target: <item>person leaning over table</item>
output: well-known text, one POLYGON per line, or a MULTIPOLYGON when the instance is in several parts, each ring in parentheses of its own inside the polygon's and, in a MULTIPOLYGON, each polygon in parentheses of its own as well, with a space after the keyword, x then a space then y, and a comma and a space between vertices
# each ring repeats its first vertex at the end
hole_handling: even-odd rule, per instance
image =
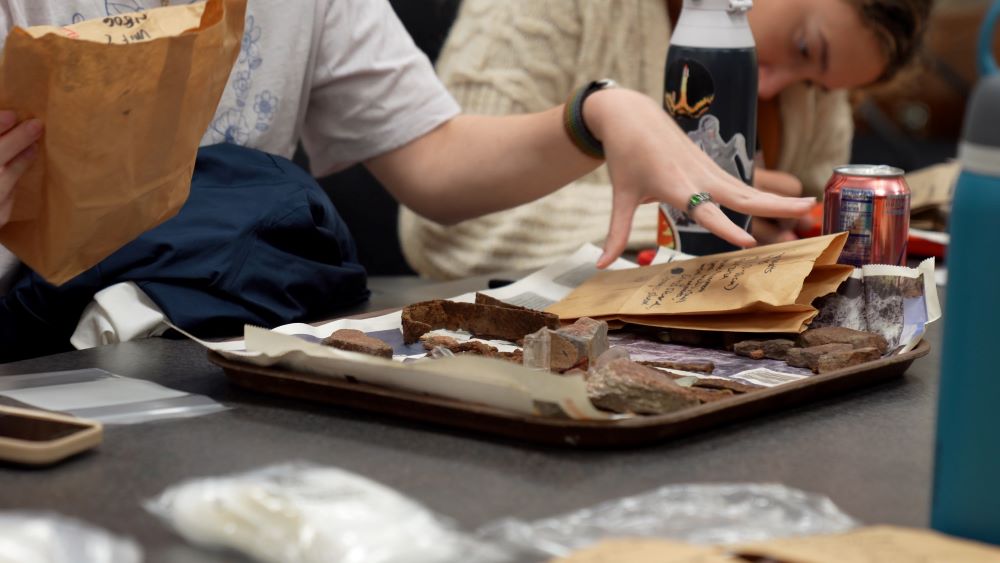
MULTIPOLYGON (((313 175, 322 176, 362 161, 401 203, 434 221, 448 225, 541 198, 600 166, 602 161, 583 153, 564 127, 561 104, 522 116, 461 115, 459 106, 442 85, 385 0, 249 0, 242 48, 214 118, 201 144, 232 143, 291 158, 300 138, 310 158, 313 175)), ((719 203, 757 216, 796 217, 807 213, 816 201, 812 198, 787 198, 750 189, 721 170, 689 140, 652 99, 638 92, 624 88, 595 90, 583 103, 582 118, 592 135, 603 142, 614 187, 614 210, 600 267, 606 266, 624 251, 634 211, 642 201, 663 201, 684 208, 695 194, 708 193, 719 203)), ((97 0, 0 0, 0 42, 13 26, 59 25, 116 14, 126 8, 148 9, 168 4, 163 0, 132 0, 114 3, 97 0)), ((16 124, 13 112, 0 110, 0 225, 8 221, 18 179, 36 156, 44 124, 34 119, 16 124)), ((693 219, 735 245, 754 246, 755 239, 727 219, 716 205, 701 205, 693 210, 693 219)))
MULTIPOLYGON (((917 50, 932 0, 756 0, 748 16, 759 54, 759 135, 767 170, 758 167, 754 175, 757 188, 785 195, 820 196, 834 166, 848 162, 853 126, 846 89, 888 79, 909 62, 917 50)), ((517 114, 542 110, 564 99, 566 91, 597 76, 606 76, 655 100, 662 100, 665 61, 670 37, 671 18, 679 12, 682 0, 465 0, 436 65, 439 76, 467 112, 490 114, 517 114)), ((494 272, 538 268, 571 253, 585 243, 601 241, 616 201, 609 186, 620 172, 613 161, 564 188, 523 206, 448 227, 401 208, 399 223, 400 241, 406 260, 421 275, 441 280, 494 272)), ((648 204, 637 212, 628 244, 635 249, 656 246, 657 207, 648 204)), ((753 234, 764 243, 795 238, 787 221, 783 230, 775 222, 754 220, 753 234)), ((621 248, 621 238, 616 238, 612 246, 621 248)), ((683 167, 684 159, 671 158, 683 167)))

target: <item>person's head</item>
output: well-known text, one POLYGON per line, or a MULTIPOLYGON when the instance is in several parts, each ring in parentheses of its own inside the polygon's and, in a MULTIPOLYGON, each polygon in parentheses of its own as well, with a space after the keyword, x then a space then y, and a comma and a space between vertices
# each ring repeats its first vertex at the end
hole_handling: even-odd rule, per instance
POLYGON ((749 17, 757 48, 760 71, 759 95, 765 99, 773 98, 785 88, 798 82, 808 82, 827 89, 854 88, 890 78, 914 57, 923 33, 933 0, 756 0, 749 17))

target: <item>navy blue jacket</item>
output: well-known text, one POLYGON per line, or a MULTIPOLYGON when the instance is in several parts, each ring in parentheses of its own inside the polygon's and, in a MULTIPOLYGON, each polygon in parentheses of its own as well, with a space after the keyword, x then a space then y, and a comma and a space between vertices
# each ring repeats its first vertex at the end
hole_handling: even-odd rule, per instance
POLYGON ((202 338, 241 335, 244 323, 270 327, 291 322, 310 321, 331 317, 344 308, 367 300, 366 273, 358 261, 353 239, 330 201, 310 175, 286 159, 234 145, 216 145, 199 150, 190 196, 178 215, 139 237, 85 273, 56 288, 32 272, 26 272, 0 303, 0 361, 11 361, 70 349, 69 340, 83 311, 96 292, 120 282, 134 281, 176 325, 202 338))

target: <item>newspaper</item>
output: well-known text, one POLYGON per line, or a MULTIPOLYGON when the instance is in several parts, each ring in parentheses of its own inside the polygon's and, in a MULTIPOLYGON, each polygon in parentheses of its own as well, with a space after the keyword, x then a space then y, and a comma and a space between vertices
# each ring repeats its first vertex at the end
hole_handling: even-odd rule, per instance
MULTIPOLYGON (((585 382, 582 377, 557 375, 498 360, 469 355, 429 359, 421 343, 408 345, 403 342, 400 311, 371 318, 337 320, 315 326, 307 324, 289 324, 270 330, 248 326, 242 340, 219 343, 197 341, 231 360, 262 366, 278 366, 315 376, 362 382, 434 395, 498 408, 527 415, 558 416, 581 420, 607 420, 625 417, 594 409, 587 396, 585 382), (340 350, 320 344, 321 340, 339 329, 356 329, 387 343, 393 347, 393 360, 340 350)), ((813 375, 809 370, 790 367, 783 362, 745 358, 724 350, 689 347, 662 341, 631 329, 613 331, 609 337, 611 345, 625 348, 633 359, 639 361, 683 361, 693 359, 712 361, 716 367, 712 375, 670 370, 687 378, 721 378, 763 387, 772 387, 813 375)), ((505 287, 480 292, 509 303, 541 310, 562 299, 598 271, 594 265, 602 250, 596 246, 586 245, 573 255, 505 287)), ((431 335, 448 335, 460 341, 473 339, 467 332, 436 330, 431 335)), ((502 351, 511 351, 516 348, 511 342, 484 341, 502 351)), ((636 264, 620 258, 610 269, 637 268, 636 264)), ((475 292, 452 297, 453 301, 473 302, 475 292)), ((662 254, 662 260, 684 256, 662 254)))
POLYGON ((839 326, 881 334, 889 344, 889 349, 899 353, 911 351, 922 340, 927 325, 942 317, 935 279, 935 260, 931 258, 920 263, 917 268, 883 265, 867 265, 856 269, 852 276, 841 285, 837 292, 816 300, 814 304, 821 312, 812 323, 812 327, 839 326))

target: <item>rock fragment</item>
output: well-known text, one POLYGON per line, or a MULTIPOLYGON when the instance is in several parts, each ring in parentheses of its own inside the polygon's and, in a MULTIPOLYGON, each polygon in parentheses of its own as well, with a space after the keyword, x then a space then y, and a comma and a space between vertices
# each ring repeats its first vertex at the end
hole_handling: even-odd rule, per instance
POLYGON ((341 329, 336 331, 322 341, 322 344, 333 347, 338 349, 362 353, 389 359, 393 358, 393 349, 388 343, 370 336, 359 330, 351 329, 341 329))
POLYGON ((436 329, 465 330, 477 338, 503 340, 514 342, 521 340, 524 336, 545 327, 555 329, 559 327, 558 317, 553 314, 505 304, 503 306, 491 304, 454 302, 446 300, 432 300, 409 305, 402 310, 402 327, 405 343, 410 344, 414 343, 424 334, 436 329))
POLYGON ((585 369, 596 362, 597 358, 609 348, 607 323, 584 317, 578 320, 572 325, 555 330, 543 328, 524 337, 524 366, 536 369, 543 369, 559 373, 575 368, 585 369))
POLYGON ((667 414, 681 409, 698 405, 701 401, 696 393, 675 383, 672 379, 652 368, 641 365, 625 358, 618 358, 601 364, 598 368, 591 370, 587 378, 588 395, 595 406, 618 413, 654 414, 667 414))
POLYGON ((734 344, 733 351, 738 355, 750 357, 756 359, 761 359, 766 358, 784 361, 788 350, 795 347, 795 342, 788 339, 771 339, 769 340, 749 340, 738 342, 734 344))
POLYGON ((856 349, 870 347, 877 348, 883 356, 888 350, 888 343, 884 337, 875 333, 865 332, 843 327, 823 327, 805 331, 799 337, 799 345, 804 348, 812 347, 834 343, 849 344, 856 349))
POLYGON ((792 348, 787 351, 786 361, 788 365, 793 367, 808 368, 817 373, 819 358, 828 353, 835 352, 853 350, 852 346, 848 344, 834 343, 805 348, 792 348))
POLYGON ((878 348, 871 347, 853 349, 831 352, 823 355, 819 358, 816 371, 821 374, 830 372, 858 365, 880 359, 882 355, 878 348))

